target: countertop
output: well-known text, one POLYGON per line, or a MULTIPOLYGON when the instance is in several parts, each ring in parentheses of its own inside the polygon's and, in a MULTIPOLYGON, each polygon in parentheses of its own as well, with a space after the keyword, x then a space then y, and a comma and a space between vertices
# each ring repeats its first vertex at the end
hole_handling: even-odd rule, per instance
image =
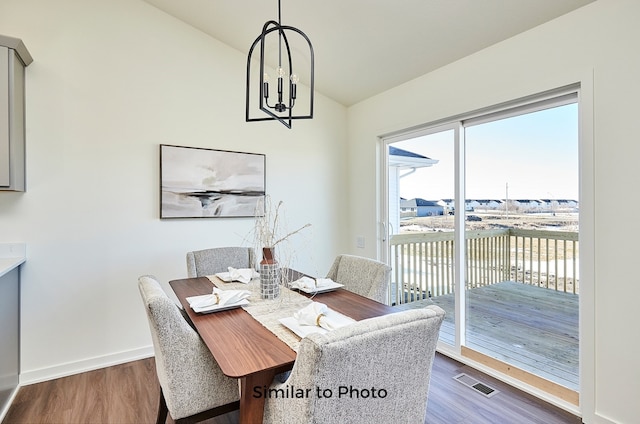
POLYGON ((0 277, 19 266, 26 261, 26 245, 21 243, 0 243, 0 277))

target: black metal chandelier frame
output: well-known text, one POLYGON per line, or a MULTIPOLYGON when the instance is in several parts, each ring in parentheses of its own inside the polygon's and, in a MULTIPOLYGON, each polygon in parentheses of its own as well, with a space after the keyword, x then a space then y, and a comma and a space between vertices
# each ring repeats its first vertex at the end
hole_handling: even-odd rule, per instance
POLYGON ((314 91, 314 51, 311 42, 304 32, 294 27, 281 25, 280 0, 278 0, 278 22, 271 20, 267 21, 263 26, 261 34, 255 39, 249 51, 247 61, 246 92, 246 122, 273 120, 277 120, 288 128, 292 128, 292 119, 313 119, 314 91), (309 109, 308 115, 294 115, 293 111, 295 106, 297 95, 297 82, 291 77, 295 76, 293 69, 290 46, 286 31, 297 33, 305 40, 308 45, 310 54, 309 109), (265 40, 268 35, 275 32, 278 34, 278 39, 277 98, 276 103, 269 105, 269 84, 265 77, 265 40), (260 60, 258 100, 259 109, 268 116, 262 117, 250 117, 251 69, 252 56, 258 43, 260 46, 260 60), (282 64, 283 44, 286 52, 286 62, 288 66, 288 97, 284 99, 284 78, 282 64))

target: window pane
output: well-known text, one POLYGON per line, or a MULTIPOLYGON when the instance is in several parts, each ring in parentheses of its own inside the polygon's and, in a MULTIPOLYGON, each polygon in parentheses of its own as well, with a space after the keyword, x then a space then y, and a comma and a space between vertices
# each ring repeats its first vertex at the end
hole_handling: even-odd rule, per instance
POLYGON ((466 318, 466 345, 475 350, 578 391, 578 206, 579 179, 578 164, 578 105, 574 103, 477 125, 465 129, 466 195, 466 318))
POLYGON ((390 175, 390 196, 394 193, 393 186, 398 186, 399 208, 398 230, 391 240, 392 287, 398 289, 396 297, 398 303, 404 303, 406 307, 422 307, 435 302, 447 311, 445 322, 441 328, 440 340, 451 345, 455 343, 454 308, 454 249, 453 245, 454 218, 453 214, 454 196, 454 130, 446 130, 391 144, 389 153, 390 175))

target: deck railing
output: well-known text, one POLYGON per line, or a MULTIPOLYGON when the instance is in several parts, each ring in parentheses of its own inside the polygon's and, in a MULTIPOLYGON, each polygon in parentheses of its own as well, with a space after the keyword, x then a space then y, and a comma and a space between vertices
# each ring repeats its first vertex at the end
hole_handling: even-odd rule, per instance
MULTIPOLYGON (((538 286, 554 290, 578 294, 578 232, 507 229, 498 230, 475 230, 466 232, 466 288, 474 288, 506 281, 514 281, 538 286)), ((405 303, 441 295, 453 293, 454 279, 454 232, 425 232, 400 234, 392 236, 390 242, 392 272, 391 283, 390 303, 405 303)))

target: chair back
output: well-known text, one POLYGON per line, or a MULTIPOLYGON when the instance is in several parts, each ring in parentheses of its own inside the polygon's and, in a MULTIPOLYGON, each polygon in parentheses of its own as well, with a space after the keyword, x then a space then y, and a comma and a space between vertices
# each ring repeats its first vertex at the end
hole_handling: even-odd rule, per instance
POLYGON ((153 276, 141 276, 138 281, 138 287, 144 303, 153 342, 157 375, 169 410, 174 420, 196 414, 239 399, 237 381, 224 376, 209 350, 198 334, 184 318, 176 304, 171 301, 153 276))
POLYGON ((307 396, 299 399, 279 399, 267 398, 265 408, 265 422, 348 423, 423 423, 425 419, 431 371, 440 327, 444 317, 444 310, 433 305, 423 309, 410 310, 361 321, 325 334, 314 333, 301 340, 295 364, 287 381, 271 385, 272 390, 291 388, 311 389, 307 396))
POLYGON ((379 261, 363 257, 348 255, 338 255, 328 273, 327 277, 338 283, 344 284, 346 289, 382 303, 386 303, 388 296, 389 279, 391 270, 389 266, 379 261))
POLYGON ((238 268, 251 268, 255 267, 254 252, 252 248, 242 247, 220 247, 196 251, 188 252, 186 257, 188 277, 199 277, 227 271, 229 267, 238 268))

